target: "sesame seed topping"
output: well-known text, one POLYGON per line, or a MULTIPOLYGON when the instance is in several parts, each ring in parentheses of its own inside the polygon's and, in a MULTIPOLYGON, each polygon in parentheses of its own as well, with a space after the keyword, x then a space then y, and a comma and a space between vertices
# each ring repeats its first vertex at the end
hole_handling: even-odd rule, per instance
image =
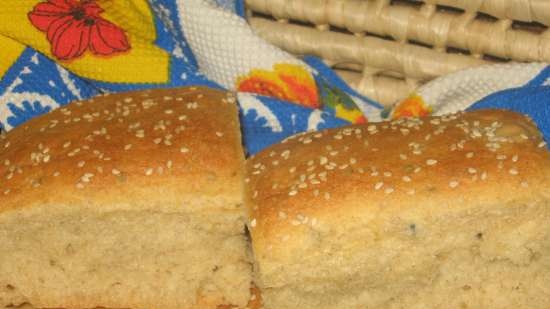
POLYGON ((434 159, 428 159, 426 162, 426 163, 428 166, 432 166, 438 163, 438 161, 434 159))
POLYGON ((390 187, 391 188, 386 188, 384 191, 385 194, 390 194, 394 192, 394 189, 390 187))
POLYGON ((474 157, 474 153, 473 152, 469 152, 466 154, 466 158, 473 158, 474 157))
POLYGON ((185 147, 181 147, 180 150, 181 153, 185 153, 189 152, 189 149, 185 147))
POLYGON ((87 162, 83 161, 79 161, 77 165, 79 168, 82 168, 85 164, 87 162))
POLYGON ((456 188, 459 184, 459 182, 455 180, 449 182, 449 187, 454 188, 456 188))
POLYGON ((53 175, 54 177, 58 177, 60 174, 60 172, 58 171, 54 172, 53 175))
POLYGON ((481 175, 480 179, 482 180, 486 180, 488 176, 487 172, 483 172, 481 175))
POLYGON ((128 144, 124 146, 124 150, 130 150, 132 148, 132 144, 128 144))
POLYGON ((470 167, 468 169, 468 173, 472 174, 476 174, 477 172, 478 171, 474 168, 470 167))
POLYGON ((517 169, 513 168, 509 170, 509 173, 512 175, 518 175, 519 173, 517 169))
POLYGON ((153 174, 154 170, 153 168, 147 168, 145 171, 145 175, 149 176, 153 174))
POLYGON ((546 146, 546 142, 542 141, 544 142, 540 142, 538 145, 538 148, 542 148, 546 146))
POLYGON ((507 156, 502 154, 500 154, 496 156, 496 159, 499 160, 506 160, 507 156))
POLYGON ((383 182, 377 182, 374 187, 375 190, 378 190, 382 188, 384 184, 383 182))
POLYGON ((117 169, 112 169, 112 174, 115 175, 119 175, 122 173, 117 169))
POLYGON ((142 129, 138 130, 137 129, 135 136, 139 138, 144 138, 145 134, 144 136, 144 130, 142 129))
POLYGON ((518 155, 514 155, 512 158, 513 163, 514 162, 517 162, 519 160, 519 156, 518 155))
POLYGON ((218 137, 222 137, 224 134, 221 132, 217 132, 215 133, 218 137))
POLYGON ((256 219, 252 219, 254 220, 251 220, 250 225, 251 227, 255 227, 256 225, 256 219))
POLYGON ((290 190, 292 191, 289 191, 288 195, 290 196, 294 196, 299 192, 295 190, 290 190))
POLYGON ((404 176, 403 175, 402 180, 406 182, 410 182, 412 179, 408 176, 404 176))
POLYGON ((527 188, 529 186, 528 182, 524 181, 522 181, 521 184, 522 187, 527 188))

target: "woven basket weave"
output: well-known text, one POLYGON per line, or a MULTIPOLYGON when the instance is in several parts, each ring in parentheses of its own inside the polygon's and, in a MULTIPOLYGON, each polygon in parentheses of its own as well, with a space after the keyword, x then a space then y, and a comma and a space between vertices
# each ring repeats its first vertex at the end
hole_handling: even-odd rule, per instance
POLYGON ((420 85, 434 78, 457 70, 489 63, 512 61, 531 61, 550 62, 550 33, 547 28, 550 24, 550 0, 402 0, 398 1, 382 0, 246 0, 247 13, 250 23, 258 34, 270 42, 293 54, 319 56, 356 90, 384 104, 390 104, 403 98, 420 85))

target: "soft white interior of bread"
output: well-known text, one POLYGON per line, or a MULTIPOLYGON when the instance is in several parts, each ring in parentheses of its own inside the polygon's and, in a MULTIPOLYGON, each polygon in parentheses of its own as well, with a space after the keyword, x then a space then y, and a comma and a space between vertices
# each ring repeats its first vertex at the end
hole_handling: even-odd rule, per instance
POLYGON ((118 207, 105 206, 105 209, 77 207, 58 205, 46 205, 2 214, 0 221, 0 243, 2 247, 2 257, 0 261, 0 307, 28 302, 37 307, 58 307, 61 298, 68 308, 79 308, 91 304, 101 303, 103 307, 118 308, 122 307, 143 308, 193 308, 197 298, 220 300, 222 296, 225 303, 245 305, 249 297, 250 271, 247 243, 244 235, 241 211, 220 210, 218 214, 171 212, 156 210, 114 210, 118 207))
POLYGON ((312 229, 310 235, 302 242, 306 247, 290 263, 264 262, 260 280, 267 309, 279 309, 394 308, 483 308, 500 309, 517 308, 550 309, 550 202, 534 198, 532 202, 516 202, 505 205, 487 205, 438 217, 425 216, 421 221, 402 218, 386 218, 377 222, 385 222, 383 226, 378 226, 371 222, 358 220, 346 220, 342 228, 326 230, 312 229))

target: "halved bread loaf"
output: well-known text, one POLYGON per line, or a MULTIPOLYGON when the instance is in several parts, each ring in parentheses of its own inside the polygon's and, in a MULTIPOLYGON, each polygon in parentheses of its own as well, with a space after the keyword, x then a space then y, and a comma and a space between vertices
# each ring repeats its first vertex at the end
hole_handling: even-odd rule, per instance
POLYGON ((550 309, 550 155, 535 126, 526 117, 506 111, 486 110, 424 119, 408 119, 300 134, 265 150, 248 160, 246 201, 257 275, 256 280, 268 309, 437 308, 550 309))
POLYGON ((241 145, 237 107, 229 93, 205 88, 184 88, 155 90, 109 95, 74 103, 32 120, 0 138, 0 245, 0 307, 25 303, 41 308, 107 308, 162 309, 213 308, 221 304, 246 305, 250 295, 251 270, 244 228, 245 213, 242 204, 244 155, 241 145))

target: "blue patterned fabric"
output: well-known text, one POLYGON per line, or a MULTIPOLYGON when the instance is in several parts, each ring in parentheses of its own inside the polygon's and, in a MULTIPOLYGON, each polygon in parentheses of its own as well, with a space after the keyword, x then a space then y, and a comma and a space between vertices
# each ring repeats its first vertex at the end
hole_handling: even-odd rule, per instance
POLYGON ((489 108, 496 108, 509 109, 530 116, 535 122, 543 134, 548 146, 550 147, 550 67, 546 67, 532 80, 522 87, 503 90, 490 95, 473 104, 469 109, 470 110, 489 108))

